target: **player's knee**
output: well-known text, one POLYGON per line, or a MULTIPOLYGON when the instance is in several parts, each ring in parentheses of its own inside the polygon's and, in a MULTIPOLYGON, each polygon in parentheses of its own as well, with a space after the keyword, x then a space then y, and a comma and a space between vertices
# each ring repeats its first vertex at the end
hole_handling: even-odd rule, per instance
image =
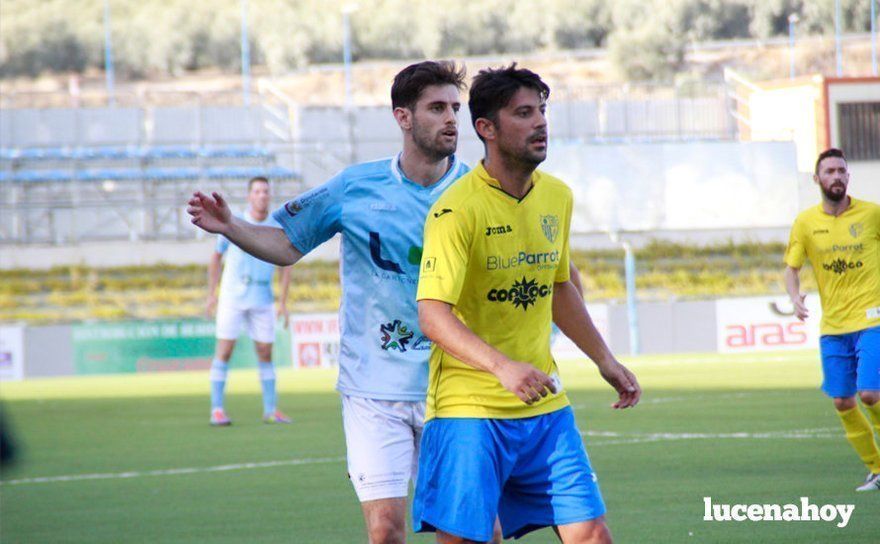
POLYGON ((258 358, 262 361, 270 361, 272 356, 272 344, 259 343, 255 343, 255 348, 258 358))
POLYGON ((436 534, 436 540, 437 544, 469 544, 475 541, 469 540, 438 530, 436 534))
POLYGON ((613 544, 611 534, 603 518, 586 523, 580 523, 560 531, 562 538, 564 544, 613 544))
POLYGON ((861 401, 868 406, 872 406, 880 402, 880 391, 875 391, 860 391, 858 394, 861 401))
POLYGON ((844 411, 852 409, 856 406, 856 402, 854 397, 838 397, 833 399, 834 406, 837 411, 844 411))
POLYGON ((405 544, 405 526, 401 524, 397 523, 393 520, 385 518, 385 519, 376 520, 369 529, 369 538, 370 544, 405 544))

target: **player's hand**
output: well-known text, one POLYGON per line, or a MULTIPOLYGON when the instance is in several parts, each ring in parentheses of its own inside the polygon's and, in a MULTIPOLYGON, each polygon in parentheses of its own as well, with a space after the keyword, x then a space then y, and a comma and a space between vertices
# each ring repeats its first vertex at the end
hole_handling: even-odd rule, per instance
POLYGON ((794 311, 795 315, 799 320, 803 321, 809 317, 809 312, 805 304, 805 300, 806 294, 799 293, 796 298, 792 299, 792 303, 794 307, 794 311))
POLYGON ((510 360, 496 372, 496 376, 504 387, 513 393, 525 403, 530 404, 537 402, 550 393, 556 393, 556 388, 553 381, 548 375, 529 364, 510 360))
POLYGON ((206 231, 212 233, 222 234, 232 222, 232 215, 230 207, 219 193, 213 191, 212 196, 206 195, 199 191, 196 191, 188 202, 187 212, 192 216, 191 222, 206 231))
POLYGON ((206 302, 206 314, 208 318, 214 317, 218 301, 218 297, 215 295, 209 295, 206 302))
POLYGON ((615 360, 609 365, 600 367, 600 373, 605 380, 617 391, 619 396, 618 401, 613 404, 611 408, 618 409, 623 409, 634 406, 638 403, 642 392, 635 375, 619 362, 615 360))
POLYGON ((288 328, 289 324, 289 311, 284 303, 281 303, 277 305, 276 319, 282 319, 284 328, 288 328))

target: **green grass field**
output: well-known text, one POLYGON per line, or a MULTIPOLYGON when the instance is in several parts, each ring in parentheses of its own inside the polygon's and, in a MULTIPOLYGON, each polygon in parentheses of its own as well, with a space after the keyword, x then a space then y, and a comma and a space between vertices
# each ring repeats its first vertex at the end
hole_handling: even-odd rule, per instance
MULTIPOLYGON (((156 374, 35 380, 2 384, 0 398, 22 448, 19 462, 0 476, 0 542, 11 543, 152 543, 213 542, 366 543, 358 504, 346 475, 339 400, 333 389, 335 371, 279 371, 282 408, 297 419, 292 426, 262 425, 256 371, 231 372, 227 407, 236 424, 229 428, 209 428, 207 373, 156 374)), ((864 543, 880 541, 880 493, 856 494, 853 490, 865 472, 845 439, 829 402, 819 391, 820 371, 816 353, 737 356, 693 355, 635 358, 628 361, 646 389, 641 406, 621 413, 608 408, 614 396, 587 364, 571 361, 562 365, 562 373, 609 509, 608 519, 617 543, 734 542, 812 543, 817 542, 864 543), (796 503, 805 495, 814 504, 855 504, 854 515, 845 529, 827 522, 703 522, 704 496, 718 503, 796 503)), ((528 544, 557 542, 551 531, 545 529, 520 540, 528 544)), ((410 536, 409 542, 434 542, 430 536, 410 536)))

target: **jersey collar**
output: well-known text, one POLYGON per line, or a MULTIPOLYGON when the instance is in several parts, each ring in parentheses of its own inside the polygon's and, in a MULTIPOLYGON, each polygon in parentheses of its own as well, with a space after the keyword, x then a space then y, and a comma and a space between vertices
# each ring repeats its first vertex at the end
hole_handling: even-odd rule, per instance
POLYGON ((481 159, 473 170, 473 173, 488 185, 496 189, 509 198, 518 202, 521 202, 531 194, 538 182, 539 177, 537 169, 531 174, 531 186, 525 195, 521 198, 515 197, 504 191, 499 181, 491 176, 485 168, 482 160, 481 159))
POLYGON ((406 182, 426 190, 431 194, 436 194, 443 191, 454 181, 460 176, 462 164, 455 155, 450 155, 451 164, 447 171, 441 179, 434 183, 428 186, 423 186, 407 178, 400 167, 401 152, 391 160, 391 173, 393 178, 400 184, 406 182))

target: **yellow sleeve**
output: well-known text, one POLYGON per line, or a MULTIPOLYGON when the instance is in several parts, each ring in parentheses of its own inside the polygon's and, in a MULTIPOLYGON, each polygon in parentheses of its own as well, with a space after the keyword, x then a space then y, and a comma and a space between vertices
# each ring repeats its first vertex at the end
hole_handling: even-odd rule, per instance
POLYGON ((468 267, 470 248, 473 231, 470 227, 466 212, 459 209, 452 209, 439 203, 429 213, 426 220, 424 234, 424 245, 417 294, 417 300, 429 299, 440 300, 454 305, 458 302, 468 267))
POLYGON ((554 282, 558 283, 567 282, 570 278, 570 265, 569 244, 570 230, 573 202, 572 194, 569 190, 567 193, 567 202, 563 218, 562 230, 561 234, 563 237, 563 246, 560 254, 559 263, 555 273, 554 282))
POLYGON ((789 242, 785 252, 784 260, 785 264, 793 268, 801 268, 806 260, 806 254, 803 237, 800 218, 798 218, 792 227, 789 242))

